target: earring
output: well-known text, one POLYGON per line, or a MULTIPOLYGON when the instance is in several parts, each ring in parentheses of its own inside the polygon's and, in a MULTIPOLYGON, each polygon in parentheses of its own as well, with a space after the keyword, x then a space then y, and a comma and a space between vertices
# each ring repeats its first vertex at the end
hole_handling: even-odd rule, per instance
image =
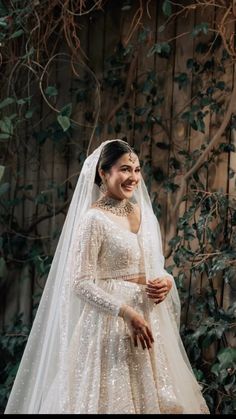
POLYGON ((105 194, 107 191, 107 187, 106 183, 104 179, 102 179, 102 184, 101 182, 100 189, 101 193, 105 194))

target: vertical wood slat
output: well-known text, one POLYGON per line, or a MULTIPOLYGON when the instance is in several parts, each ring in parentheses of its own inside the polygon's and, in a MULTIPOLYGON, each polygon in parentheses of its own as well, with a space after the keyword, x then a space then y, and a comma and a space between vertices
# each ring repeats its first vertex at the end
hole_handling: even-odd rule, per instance
MULTIPOLYGON (((149 50, 150 46, 149 36, 155 40, 156 32, 156 11, 157 3, 155 2, 150 3, 149 12, 152 17, 151 20, 144 8, 142 20, 143 23, 140 29, 139 36, 141 35, 142 31, 150 31, 150 35, 147 37, 146 41, 141 43, 139 47, 138 53, 137 72, 137 85, 141 85, 145 83, 148 75, 151 71, 154 71, 155 65, 155 55, 148 55, 149 50)), ((144 125, 147 117, 147 112, 146 114, 139 116, 134 114, 134 122, 141 123, 142 129, 140 133, 138 129, 134 133, 134 142, 136 146, 137 150, 140 150, 140 155, 144 161, 148 158, 152 162, 152 146, 151 148, 153 131, 151 127, 149 128, 144 125), (150 137, 150 141, 144 141, 146 136, 150 137)), ((146 91, 146 95, 141 89, 141 92, 136 93, 135 98, 135 108, 140 109, 149 107, 148 106, 147 98, 149 94, 146 91)), ((131 112, 135 110, 131 108, 131 112)))
MULTIPOLYGON (((37 163, 38 155, 39 150, 34 140, 32 145, 32 138, 30 138, 28 133, 30 124, 28 123, 25 127, 25 132, 24 139, 25 147, 20 151, 21 157, 24 157, 24 179, 22 179, 22 187, 24 183, 24 185, 32 187, 29 191, 25 191, 26 194, 29 193, 30 198, 32 198, 32 194, 35 194, 37 187, 37 171, 38 167, 37 163)), ((28 253, 28 263, 21 270, 19 277, 19 306, 18 311, 23 314, 22 321, 27 324, 30 324, 31 320, 32 296, 32 278, 30 270, 29 259, 30 257, 28 253)), ((30 199, 26 198, 23 202, 23 217, 21 225, 26 227, 28 223, 32 220, 35 209, 35 203, 30 199)))
MULTIPOLYGON (((67 133, 61 142, 55 140, 53 146, 53 175, 52 179, 55 186, 53 187, 51 195, 52 196, 52 200, 51 204, 55 212, 57 208, 62 206, 66 199, 66 190, 67 168, 67 156, 66 152, 68 139, 67 138, 67 133), (60 196, 61 192, 63 195, 63 190, 65 191, 64 198, 60 196)), ((63 43, 60 45, 59 58, 56 67, 56 79, 60 94, 57 101, 57 109, 60 111, 66 106, 71 104, 71 84, 72 74, 70 58, 68 54, 67 46, 63 43)), ((65 220, 65 216, 62 212, 55 215, 51 218, 51 238, 53 236, 51 252, 55 252, 57 243, 59 238, 62 226, 65 220)))
MULTIPOLYGON (((112 55, 114 55, 118 43, 120 27, 120 22, 119 3, 116 3, 110 10, 106 9, 104 16, 104 20, 103 55, 103 65, 102 72, 98 75, 103 78, 107 77, 110 67, 110 59, 112 55), (116 28, 116 31, 113 29, 116 28)), ((111 110, 115 105, 115 99, 114 95, 105 95, 101 91, 102 105, 100 116, 100 120, 105 124, 102 134, 102 139, 99 134, 96 139, 100 142, 104 140, 111 139, 115 137, 114 133, 109 133, 109 127, 110 123, 107 123, 108 116, 111 110)), ((119 134, 116 135, 119 136, 119 134)))
MULTIPOLYGON (((228 152, 224 152, 215 158, 215 163, 210 166, 208 177, 208 189, 212 192, 216 192, 218 191, 227 194, 229 181, 228 182, 229 159, 228 152)), ((225 306, 226 301, 230 301, 230 287, 225 285, 222 274, 220 274, 214 278, 214 287, 217 292, 216 296, 219 306, 225 306)), ((220 80, 218 78, 219 70, 216 69, 214 76, 217 81, 222 81, 231 89, 233 88, 233 77, 232 66, 226 65, 225 68, 225 72, 221 75, 220 80)), ((220 125, 225 115, 213 115, 211 122, 211 136, 212 138, 220 125)), ((216 8, 216 26, 220 23, 224 15, 221 9, 216 8)), ((218 142, 218 144, 223 142, 227 144, 230 142, 230 137, 224 134, 218 142)), ((226 36, 228 36, 234 32, 234 21, 227 28, 226 36)), ((221 58, 224 47, 222 44, 217 53, 217 57, 215 57, 215 61, 221 58)), ((224 237, 224 230, 220 235, 220 239, 223 243, 224 237)), ((217 220, 213 224, 213 228, 216 228, 217 220)))
MULTIPOLYGON (((191 32, 194 25, 194 14, 191 13, 186 20, 181 14, 176 22, 175 39, 175 56, 173 72, 173 88, 172 111, 172 119, 170 123, 171 141, 171 151, 169 156, 178 159, 182 167, 182 162, 181 155, 177 153, 182 149, 184 150, 188 147, 189 127, 187 121, 180 121, 180 116, 184 111, 191 98, 191 76, 190 78, 190 82, 179 89, 179 83, 174 79, 181 74, 186 72, 186 63, 188 58, 191 57, 193 49, 193 39, 189 36, 181 36, 184 26, 184 32, 191 32)), ((170 218, 171 214, 168 210, 175 206, 176 195, 169 192, 167 193, 167 215, 166 234, 165 238, 167 244, 176 233, 176 227, 170 218)), ((178 211, 178 217, 180 217, 184 214, 186 207, 186 203, 184 200, 180 205, 178 211)), ((176 184, 180 184, 182 176, 182 174, 178 174, 171 180, 176 184)), ((167 263, 172 264, 172 255, 167 263)), ((179 231, 178 235, 183 235, 183 231, 179 231)), ((184 195, 186 192, 187 187, 185 184, 184 195)), ((181 167, 181 172, 185 170, 181 167)))
MULTIPOLYGON (((131 23, 135 13, 137 4, 132 3, 130 10, 119 10, 120 18, 120 30, 119 34, 120 42, 125 49, 129 43, 133 44, 136 40, 137 34, 134 34, 128 43, 128 37, 130 34, 131 23)), ((122 123, 122 132, 117 134, 117 138, 119 138, 119 134, 126 137, 129 144, 135 147, 136 143, 135 138, 136 133, 134 129, 135 116, 134 112, 131 121, 131 125, 133 125, 132 129, 127 129, 126 123, 122 123)), ((135 108, 135 103, 136 97, 135 92, 132 92, 130 88, 130 92, 127 101, 129 107, 129 111, 135 108)), ((132 84, 136 80, 137 74, 137 68, 133 71, 135 72, 132 76, 132 84)), ((112 105, 112 109, 115 105, 115 99, 110 98, 109 100, 112 105)), ((114 123, 115 116, 113 120, 114 123)), ((128 78, 128 72, 127 75, 128 78)), ((127 83, 127 78, 126 81, 127 83)))
MULTIPOLYGON (((154 67, 159 83, 158 82, 159 89, 157 94, 163 97, 164 100, 161 106, 158 106, 157 113, 163 120, 163 126, 157 124, 153 130, 152 159, 152 163, 154 168, 162 172, 164 176, 169 176, 169 164, 170 150, 172 139, 171 123, 173 91, 174 87, 173 74, 175 55, 174 49, 169 59, 162 58, 156 54, 154 67), (170 148, 162 149, 155 145, 158 143, 163 143, 170 148)), ((161 208, 160 226, 162 231, 163 245, 164 253, 168 242, 167 229, 168 222, 167 215, 167 192, 162 187, 164 182, 156 182, 156 184, 158 195, 158 203, 161 208)), ((164 25, 166 18, 163 13, 160 2, 157 9, 156 22, 156 43, 168 42, 167 41, 175 38, 175 22, 173 22, 167 26, 164 32, 159 32, 158 29, 164 25)), ((174 44, 172 41, 172 48, 174 44)))
MULTIPOLYGON (((105 12, 97 11, 92 14, 88 30, 88 66, 95 76, 89 72, 89 77, 91 85, 95 86, 92 93, 90 93, 89 100, 86 104, 87 108, 92 115, 93 121, 88 123, 91 127, 86 130, 87 140, 87 146, 88 146, 92 136, 93 132, 93 128, 98 110, 99 103, 98 98, 96 94, 98 91, 97 80, 99 83, 100 82, 103 74, 104 60, 104 41, 105 19, 105 12), (96 76, 97 82, 94 77, 96 76)), ((97 146, 100 142, 100 136, 95 132, 92 139, 91 147, 89 152, 91 153, 97 146)), ((99 122, 101 120, 101 108, 100 110, 99 122)))
MULTIPOLYGON (((49 215, 46 207, 44 204, 40 204, 40 196, 45 197, 47 200, 48 205, 51 206, 52 200, 52 193, 50 185, 53 179, 53 139, 48 136, 41 143, 39 147, 39 165, 37 173, 38 177, 37 182, 37 194, 39 199, 39 203, 35 207, 36 217, 49 215)), ((40 113, 38 116, 38 123, 34 129, 38 133, 43 131, 46 133, 49 127, 56 119, 56 113, 51 109, 42 96, 40 90, 38 94, 40 98, 40 113)), ((41 245, 45 255, 50 255, 51 253, 52 242, 51 237, 51 216, 47 218, 38 224, 32 232, 32 234, 41 237, 39 245, 41 245)), ((35 266, 34 271, 33 296, 35 305, 39 301, 46 279, 45 274, 42 277, 35 266)), ((58 87, 56 75, 57 67, 56 61, 54 60, 44 77, 42 85, 42 88, 45 93, 47 86, 53 86, 58 87)), ((57 109, 57 98, 47 96, 48 102, 57 109)))
POLYGON ((81 48, 78 52, 78 55, 73 57, 72 65, 73 69, 71 84, 72 93, 75 97, 73 101, 73 112, 72 117, 75 122, 73 125, 73 131, 68 151, 69 155, 68 160, 68 169, 67 176, 68 182, 67 199, 71 200, 78 178, 81 155, 82 151, 86 149, 87 139, 86 121, 85 120, 84 111, 85 101, 77 101, 77 94, 85 89, 81 82, 85 79, 86 73, 88 51, 88 43, 89 21, 84 16, 80 20, 80 29, 78 34, 81 44, 81 48), (77 92, 79 92, 75 95, 76 90, 77 92))
MULTIPOLYGON (((201 146, 205 143, 208 138, 210 138, 210 126, 211 122, 210 111, 209 106, 204 108, 204 110, 210 112, 204 117, 205 125, 205 132, 203 133, 190 128, 190 133, 189 150, 190 154, 201 150, 201 146)), ((198 62, 202 62, 203 55, 196 52, 197 45, 201 42, 210 45, 210 41, 212 37, 212 33, 208 33, 203 35, 201 34, 194 38, 193 43, 193 51, 192 58, 198 62)), ((205 274, 198 274, 197 278, 190 272, 191 289, 192 293, 196 295, 200 290, 203 284, 208 286, 207 278, 205 274)), ((192 86, 192 91, 191 96, 195 98, 200 87, 204 91, 206 86, 205 85, 205 81, 201 78, 199 81, 199 74, 193 75, 192 86)), ((214 17, 214 13, 212 13, 212 8, 206 8, 204 15, 204 22, 209 22, 209 27, 212 27, 214 17)), ((207 185, 207 170, 202 168, 198 175, 205 188, 207 185)), ((201 23, 203 18, 202 13, 198 8, 195 14, 195 26, 201 23)), ((199 247, 198 241, 197 237, 191 241, 191 249, 193 250, 199 247)), ((196 213, 196 220, 200 214, 200 209, 197 209, 196 213)), ((187 207, 191 206, 191 200, 187 202, 187 207)), ((188 190, 190 182, 188 182, 188 190)))

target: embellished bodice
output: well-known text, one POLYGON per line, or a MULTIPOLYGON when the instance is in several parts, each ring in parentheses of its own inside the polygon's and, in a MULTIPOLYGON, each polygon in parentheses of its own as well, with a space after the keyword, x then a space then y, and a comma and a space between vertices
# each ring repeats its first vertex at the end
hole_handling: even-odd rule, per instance
POLYGON ((81 222, 76 235, 76 243, 72 250, 72 276, 71 281, 73 289, 80 297, 88 301, 99 308, 112 314, 118 314, 122 302, 105 293, 100 286, 96 284, 96 281, 105 280, 131 280, 134 278, 144 276, 144 259, 142 254, 141 237, 141 226, 137 234, 136 234, 120 226, 106 214, 100 210, 95 208, 90 208, 81 222))
POLYGON ((123 279, 125 280, 136 276, 144 275, 144 267, 143 256, 141 246, 141 229, 139 229, 138 233, 134 233, 125 228, 121 227, 106 214, 96 209, 91 209, 92 217, 94 217, 95 223, 99 225, 98 227, 100 234, 100 243, 97 261, 97 270, 96 275, 97 279, 110 279, 112 274, 113 279, 123 279))

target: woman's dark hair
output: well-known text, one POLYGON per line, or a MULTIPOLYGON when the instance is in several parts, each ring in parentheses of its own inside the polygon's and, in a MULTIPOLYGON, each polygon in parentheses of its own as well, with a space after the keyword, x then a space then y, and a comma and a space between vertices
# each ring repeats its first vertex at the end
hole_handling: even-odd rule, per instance
POLYGON ((108 172, 111 168, 122 155, 128 153, 132 152, 135 153, 129 144, 123 141, 115 140, 106 144, 103 148, 97 164, 96 171, 95 179, 95 183, 99 186, 102 184, 102 180, 99 174, 98 169, 102 169, 106 172, 108 172))

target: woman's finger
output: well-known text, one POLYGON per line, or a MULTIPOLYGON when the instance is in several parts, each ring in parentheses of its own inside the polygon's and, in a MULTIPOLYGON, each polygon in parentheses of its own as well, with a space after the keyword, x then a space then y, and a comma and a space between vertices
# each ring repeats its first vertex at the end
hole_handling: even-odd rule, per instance
POLYGON ((162 287, 167 287, 167 283, 165 282, 161 282, 163 283, 156 283, 156 285, 147 284, 146 289, 154 290, 164 288, 162 287))
POLYGON ((143 336, 144 342, 145 340, 145 344, 147 348, 147 349, 151 349, 152 343, 150 338, 146 332, 143 336))
POLYGON ((166 296, 167 294, 167 292, 162 292, 160 293, 154 293, 150 294, 152 293, 147 293, 148 298, 153 299, 161 298, 166 296))
POLYGON ((135 332, 133 335, 134 345, 136 347, 138 347, 138 338, 137 340, 138 336, 135 332))
POLYGON ((138 337, 142 346, 142 349, 146 349, 146 345, 144 336, 140 334, 138 334, 138 337))
POLYGON ((146 331, 150 339, 151 343, 154 343, 154 339, 151 331, 148 326, 146 329, 146 331))

